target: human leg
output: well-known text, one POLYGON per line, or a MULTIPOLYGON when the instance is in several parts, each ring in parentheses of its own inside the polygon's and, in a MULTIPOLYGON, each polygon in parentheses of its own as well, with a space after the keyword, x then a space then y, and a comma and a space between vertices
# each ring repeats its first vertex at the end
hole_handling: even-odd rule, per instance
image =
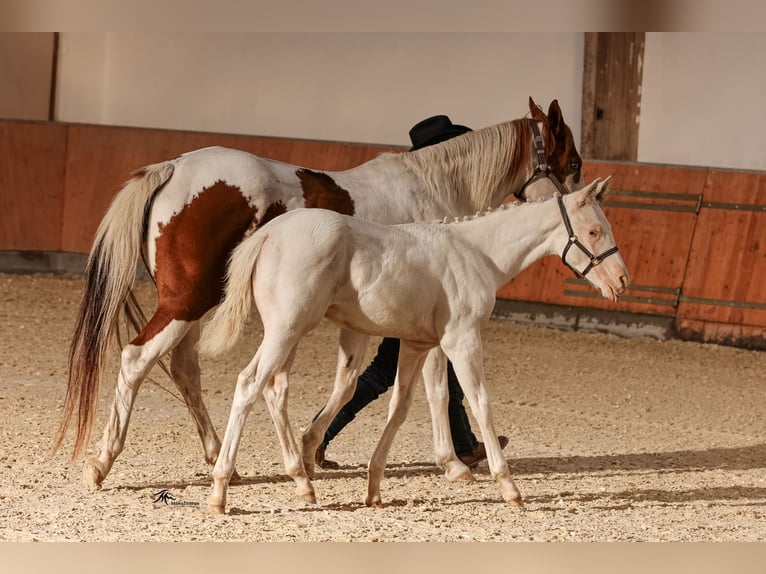
POLYGON ((460 386, 450 361, 447 366, 447 377, 449 397, 448 410, 449 420, 452 440, 456 454, 460 457, 471 455, 478 446, 478 441, 471 429, 470 422, 463 403, 464 394, 460 386))
MULTIPOLYGON (((324 459, 324 453, 330 441, 348 424, 355 418, 356 414, 390 388, 394 383, 397 369, 399 352, 399 339, 384 338, 379 345, 377 354, 371 363, 358 379, 356 388, 353 397, 341 409, 331 423, 326 432, 322 442, 317 450, 317 464, 324 468, 337 468, 337 463, 324 459)), ((318 413, 313 420, 317 419, 318 413)))

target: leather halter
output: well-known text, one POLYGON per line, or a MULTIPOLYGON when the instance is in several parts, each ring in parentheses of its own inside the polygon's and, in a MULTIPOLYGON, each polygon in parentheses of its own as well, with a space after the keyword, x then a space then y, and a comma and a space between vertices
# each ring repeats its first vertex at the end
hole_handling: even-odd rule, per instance
POLYGON ((563 251, 561 257, 564 264, 572 270, 576 277, 583 279, 587 273, 609 256, 619 251, 616 245, 610 248, 598 255, 594 255, 586 246, 582 244, 574 233, 569 217, 564 205, 562 195, 556 195, 557 201, 568 236, 568 242, 563 251), (572 245, 576 246, 591 260, 586 268, 581 272, 574 268, 566 259, 567 254, 572 245))
POLYGON ((548 178, 557 188, 563 195, 569 192, 551 171, 546 161, 545 154, 545 148, 543 139, 536 121, 531 119, 531 127, 534 135, 533 142, 537 158, 537 165, 533 173, 514 195, 518 199, 522 201, 526 200, 525 191, 526 187, 538 180, 544 178, 548 178))

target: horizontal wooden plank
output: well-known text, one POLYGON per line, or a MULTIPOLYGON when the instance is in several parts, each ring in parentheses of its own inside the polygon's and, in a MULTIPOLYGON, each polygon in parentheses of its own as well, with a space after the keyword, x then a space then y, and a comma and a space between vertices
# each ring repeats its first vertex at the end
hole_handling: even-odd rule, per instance
POLYGON ((719 210, 702 210, 699 215, 694 240, 690 250, 689 263, 684 282, 682 303, 678 310, 679 318, 735 323, 744 323, 766 326, 766 226, 766 213, 719 210))
POLYGON ((0 122, 0 205, 2 209, 0 216, 0 249, 9 250, 57 251, 62 249, 60 237, 64 199, 64 186, 65 154, 67 131, 66 126, 57 124, 25 122, 0 122))
POLYGON ((751 206, 766 206, 766 173, 760 172, 748 172, 729 170, 710 170, 705 181, 704 192, 704 201, 721 204, 751 206))

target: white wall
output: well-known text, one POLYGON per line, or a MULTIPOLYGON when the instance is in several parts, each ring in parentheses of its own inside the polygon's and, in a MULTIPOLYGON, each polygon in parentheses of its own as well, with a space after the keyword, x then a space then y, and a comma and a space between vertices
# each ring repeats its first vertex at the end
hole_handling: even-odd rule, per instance
MULTIPOLYGON (((580 139, 583 33, 246 33, 234 34, 196 33, 62 33, 61 39, 57 120, 358 142, 407 145, 407 130, 420 119, 436 113, 447 113, 456 121, 476 128, 525 115, 529 95, 545 106, 557 97, 579 144, 580 139)), ((766 104, 766 34, 702 33, 646 33, 638 161, 766 170, 766 104)))
POLYGON ((756 33, 646 33, 638 161, 765 170, 766 164, 766 34, 756 33))
POLYGON ((582 33, 421 33, 262 33, 216 34, 104 33, 98 34, 62 33, 57 119, 64 121, 152 127, 386 144, 408 145, 408 129, 420 119, 440 112, 450 115, 455 122, 477 128, 526 115, 529 95, 546 108, 552 99, 557 98, 578 142, 580 133, 583 38, 582 33))

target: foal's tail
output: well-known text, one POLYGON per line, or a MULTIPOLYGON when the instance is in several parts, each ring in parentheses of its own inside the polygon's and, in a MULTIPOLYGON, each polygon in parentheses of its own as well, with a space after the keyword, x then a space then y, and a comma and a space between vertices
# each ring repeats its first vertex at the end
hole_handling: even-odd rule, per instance
POLYGON ((76 457, 88 441, 93 424, 101 374, 106 365, 106 354, 110 343, 117 330, 117 324, 121 311, 135 327, 145 319, 132 293, 137 264, 141 255, 146 215, 155 194, 169 181, 174 169, 173 163, 168 162, 148 166, 136 174, 123 188, 115 198, 98 228, 85 271, 86 284, 79 308, 69 354, 69 375, 62 420, 54 444, 54 452, 59 449, 76 410, 77 416, 76 434, 72 458, 76 457))
POLYGON ((223 300, 202 332, 199 348, 203 353, 215 355, 229 350, 241 336, 246 321, 250 315, 253 303, 253 291, 252 278, 255 271, 256 260, 268 235, 262 231, 258 231, 238 245, 233 252, 229 261, 226 290, 223 300))

